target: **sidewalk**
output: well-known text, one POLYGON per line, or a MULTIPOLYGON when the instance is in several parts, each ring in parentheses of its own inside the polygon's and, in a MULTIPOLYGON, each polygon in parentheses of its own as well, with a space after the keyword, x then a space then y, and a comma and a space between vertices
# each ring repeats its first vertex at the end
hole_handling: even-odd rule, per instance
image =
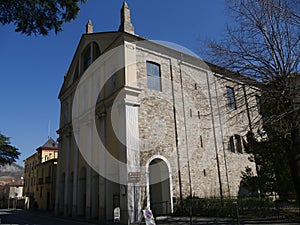
MULTIPOLYGON (((36 211, 14 210, 0 209, 0 219, 2 219, 2 223, 0 221, 0 224, 7 224, 28 225, 113 225, 117 223, 110 222, 102 223, 98 221, 92 220, 86 220, 83 218, 59 217, 54 216, 51 212, 36 211)), ((300 225, 300 220, 270 220, 272 219, 265 220, 261 219, 245 220, 240 220, 239 223, 236 219, 232 218, 215 218, 193 217, 192 222, 193 225, 205 225, 203 224, 219 225, 223 224, 230 225, 238 225, 236 224, 245 225, 266 224, 281 225, 285 224, 294 225, 300 225)), ((168 225, 166 224, 175 225, 190 225, 190 217, 177 217, 165 216, 163 217, 156 217, 156 225, 168 225)), ((135 223, 135 225, 145 225, 145 221, 141 223, 135 223)))
MULTIPOLYGON (((238 224, 242 225, 267 224, 279 225, 287 224, 294 225, 298 225, 300 224, 300 220, 289 220, 263 219, 240 219, 240 221, 237 221, 237 219, 231 218, 209 218, 197 217, 193 217, 192 219, 192 223, 193 225, 212 224, 230 224, 234 225, 238 224)), ((188 217, 159 217, 156 219, 157 225, 164 224, 172 224, 189 225, 190 223, 190 218, 188 217)))

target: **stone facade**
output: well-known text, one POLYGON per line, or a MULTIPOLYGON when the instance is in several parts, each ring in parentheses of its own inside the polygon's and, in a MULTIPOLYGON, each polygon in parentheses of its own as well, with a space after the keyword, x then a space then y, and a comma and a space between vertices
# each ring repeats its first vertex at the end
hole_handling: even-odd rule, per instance
MULTIPOLYGON (((223 78, 221 74, 217 74, 209 68, 198 66, 199 62, 194 63, 187 54, 183 59, 179 52, 169 50, 159 51, 163 46, 152 46, 147 49, 138 47, 137 56, 139 62, 137 70, 140 86, 143 90, 139 97, 140 106, 139 111, 139 126, 141 161, 141 166, 145 166, 149 158, 154 155, 164 156, 170 163, 172 168, 173 192, 173 197, 179 197, 180 189, 178 174, 179 169, 181 176, 182 196, 186 197, 191 194, 198 197, 220 197, 220 182, 223 196, 238 196, 241 173, 247 165, 255 171, 255 166, 248 159, 249 155, 242 153, 233 153, 228 151, 228 142, 231 135, 238 134, 244 136, 249 130, 249 121, 247 117, 243 87, 247 85, 247 91, 246 95, 252 105, 252 109, 255 108, 255 101, 254 94, 258 91, 254 88, 252 89, 246 84, 234 79, 223 78), (160 65, 162 81, 162 93, 147 89, 147 77, 146 64, 148 60, 160 65), (237 104, 237 110, 228 109, 227 105, 226 86, 234 87, 237 104), (176 146, 176 132, 178 139, 178 146, 176 146), (192 193, 189 192, 191 184, 192 193), (176 116, 172 110, 176 110, 176 116), (219 165, 219 176, 217 163, 219 165), (178 148, 178 155, 175 149, 178 148)), ((259 116, 256 110, 251 110, 251 121, 259 116)))
MULTIPOLYGON (((248 166, 255 170, 255 165, 248 160, 249 155, 245 153, 243 138, 249 130, 255 130, 259 120, 255 99, 258 90, 248 79, 202 60, 183 51, 145 39, 133 34, 133 30, 122 30, 118 32, 90 33, 83 35, 78 46, 60 92, 61 110, 60 128, 58 131, 60 152, 56 188, 61 191, 56 195, 56 213, 67 216, 91 218, 109 222, 114 219, 114 209, 119 208, 121 213, 121 224, 129 224, 138 220, 142 209, 149 206, 157 215, 171 213, 175 204, 174 200, 185 198, 191 195, 199 197, 229 197, 238 195, 242 171, 248 166)), ((128 5, 124 3, 121 13, 121 28, 131 23, 128 5)))

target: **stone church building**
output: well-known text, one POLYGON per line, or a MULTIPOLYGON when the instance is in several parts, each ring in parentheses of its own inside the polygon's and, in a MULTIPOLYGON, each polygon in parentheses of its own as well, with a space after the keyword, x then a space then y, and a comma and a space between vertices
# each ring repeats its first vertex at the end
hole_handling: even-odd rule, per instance
POLYGON ((207 197, 230 197, 239 196, 241 173, 247 165, 255 171, 255 165, 248 160, 249 156, 245 151, 245 134, 250 130, 255 130, 259 116, 259 109, 257 105, 258 91, 250 80, 238 74, 204 61, 183 48, 169 43, 148 40, 135 34, 128 6, 125 1, 121 10, 121 21, 118 31, 106 32, 94 32, 91 20, 87 24, 86 33, 82 35, 63 83, 59 96, 61 108, 59 135, 59 158, 57 174, 55 210, 57 214, 68 216, 89 218, 101 221, 112 221, 114 217, 114 209, 119 208, 121 224, 128 224, 137 221, 143 208, 150 207, 155 214, 159 215, 172 213, 176 204, 188 196, 207 197))

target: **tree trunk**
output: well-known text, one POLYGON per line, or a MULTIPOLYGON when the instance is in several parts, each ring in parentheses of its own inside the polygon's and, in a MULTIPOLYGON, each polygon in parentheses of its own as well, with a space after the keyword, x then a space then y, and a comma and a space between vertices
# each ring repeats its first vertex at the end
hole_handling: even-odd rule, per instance
POLYGON ((299 128, 296 124, 295 126, 297 126, 292 128, 291 134, 292 146, 289 158, 289 162, 292 176, 297 198, 299 209, 300 211, 300 135, 299 128))

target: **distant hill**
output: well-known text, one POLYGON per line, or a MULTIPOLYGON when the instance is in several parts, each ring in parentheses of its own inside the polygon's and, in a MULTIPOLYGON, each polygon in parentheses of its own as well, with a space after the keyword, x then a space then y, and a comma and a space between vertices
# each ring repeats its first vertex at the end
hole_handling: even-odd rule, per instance
POLYGON ((11 177, 16 179, 20 179, 23 175, 24 177, 24 169, 23 167, 18 165, 14 163, 10 164, 12 165, 8 165, 0 166, 0 178, 3 177, 11 177))

